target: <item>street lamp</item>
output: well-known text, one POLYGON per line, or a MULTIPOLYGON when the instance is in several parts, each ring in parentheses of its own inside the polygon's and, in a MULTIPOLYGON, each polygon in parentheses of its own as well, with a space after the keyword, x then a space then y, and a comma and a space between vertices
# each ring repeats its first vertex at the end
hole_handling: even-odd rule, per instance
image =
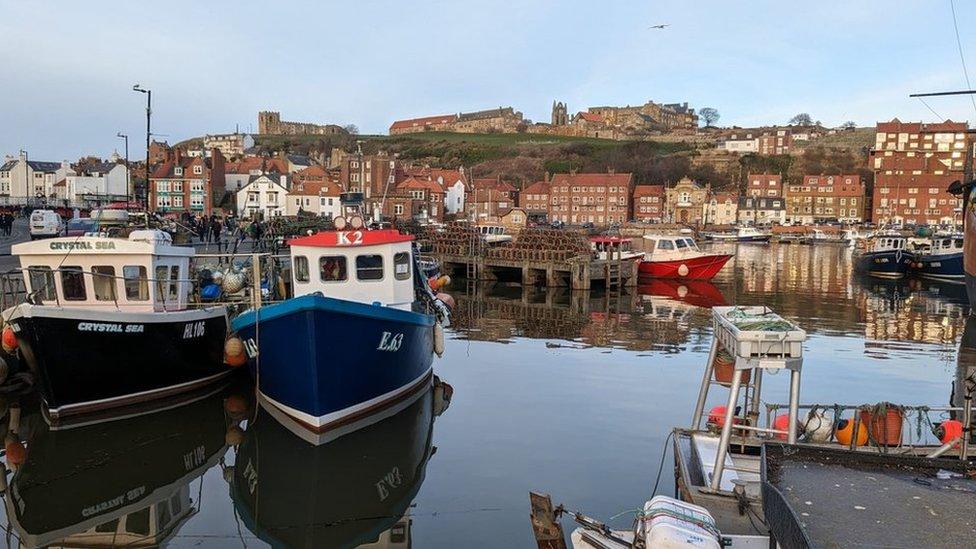
POLYGON ((138 84, 135 84, 132 89, 137 92, 147 94, 146 117, 147 122, 146 131, 146 177, 144 195, 144 206, 147 216, 149 212, 149 197, 150 175, 150 147, 151 125, 151 90, 143 88, 138 84))
POLYGON ((130 200, 131 190, 131 173, 129 160, 128 143, 128 136, 118 131, 117 137, 123 139, 125 144, 125 161, 127 176, 126 201, 126 209, 128 209, 130 200))

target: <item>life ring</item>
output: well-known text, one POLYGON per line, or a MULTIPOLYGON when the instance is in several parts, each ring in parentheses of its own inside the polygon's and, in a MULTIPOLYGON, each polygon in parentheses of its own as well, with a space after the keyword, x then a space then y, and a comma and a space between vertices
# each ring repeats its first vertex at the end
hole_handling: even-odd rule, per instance
POLYGON ((679 276, 683 277, 688 275, 689 271, 689 269, 685 264, 681 264, 678 268, 677 272, 678 272, 679 276))

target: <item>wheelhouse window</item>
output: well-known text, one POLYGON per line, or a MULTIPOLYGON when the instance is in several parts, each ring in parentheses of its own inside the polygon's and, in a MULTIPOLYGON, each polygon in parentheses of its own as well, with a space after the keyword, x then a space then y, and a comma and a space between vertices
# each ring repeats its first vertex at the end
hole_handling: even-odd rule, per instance
POLYGON ((683 239, 678 239, 675 241, 675 245, 676 243, 678 249, 683 249, 687 247, 687 242, 683 239))
POLYGON ((180 277, 180 270, 178 266, 171 266, 170 271, 169 297, 174 300, 179 299, 180 277))
POLYGON ((411 274, 410 261, 410 254, 407 252, 401 252, 394 255, 394 273, 396 280, 405 280, 409 279, 411 274))
POLYGON ((115 269, 111 266, 92 266, 93 287, 96 300, 101 301, 114 301, 117 299, 115 287, 115 269))
POLYGON ((155 268, 154 280, 155 279, 156 294, 160 300, 165 301, 168 299, 167 284, 169 270, 169 266, 165 265, 158 265, 155 268))
POLYGON ((146 267, 142 266, 123 266, 123 275, 126 298, 130 301, 144 301, 149 300, 146 267))
POLYGON ((356 257, 357 280, 381 280, 383 277, 383 259, 381 255, 360 255, 356 257))
POLYGON ((672 241, 668 240, 662 240, 658 242, 658 248, 664 250, 672 250, 674 249, 674 245, 672 241))
POLYGON ((339 281, 345 281, 347 278, 347 264, 345 256, 323 256, 319 258, 320 270, 320 280, 324 282, 339 281))
POLYGON ((61 282, 65 299, 71 301, 83 301, 87 300, 87 296, 84 278, 84 272, 80 266, 66 266, 61 268, 61 282))
POLYGON ((309 271, 308 258, 304 256, 296 256, 294 259, 295 278, 297 282, 309 282, 309 271))
POLYGON ((34 295, 42 300, 56 300, 57 296, 55 284, 54 274, 51 268, 46 266, 40 266, 36 267, 29 267, 29 277, 31 290, 34 295))

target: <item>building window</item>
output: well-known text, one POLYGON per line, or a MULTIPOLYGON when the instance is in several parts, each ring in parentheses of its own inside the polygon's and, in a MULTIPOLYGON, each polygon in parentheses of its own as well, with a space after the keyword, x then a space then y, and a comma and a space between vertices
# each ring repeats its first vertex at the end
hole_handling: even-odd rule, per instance
POLYGON ((395 204, 394 207, 394 211, 395 215, 402 215, 403 213, 403 205, 401 204, 395 204))
POLYGON ((195 165, 193 169, 193 173, 197 175, 201 175, 203 172, 202 166, 200 165, 195 165))
POLYGON ((181 167, 176 167, 174 170, 174 175, 178 176, 182 176, 183 174, 183 168, 181 167))

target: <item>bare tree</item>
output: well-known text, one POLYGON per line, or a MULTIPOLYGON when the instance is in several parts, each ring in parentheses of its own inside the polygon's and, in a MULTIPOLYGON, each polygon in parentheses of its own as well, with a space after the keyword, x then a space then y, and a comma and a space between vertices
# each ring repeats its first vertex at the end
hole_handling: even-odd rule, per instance
POLYGON ((807 113, 799 113, 789 120, 789 124, 791 125, 808 126, 813 124, 813 120, 811 116, 807 113))
POLYGON ((841 125, 841 128, 846 129, 856 129, 857 125, 855 121, 850 120, 845 122, 841 125))
POLYGON ((343 127, 343 128, 348 134, 353 135, 358 135, 359 131, 358 127, 354 124, 348 124, 343 127))
POLYGON ((704 121, 706 127, 712 127, 720 118, 720 113, 714 108, 709 107, 705 107, 699 110, 699 114, 700 118, 704 121))

